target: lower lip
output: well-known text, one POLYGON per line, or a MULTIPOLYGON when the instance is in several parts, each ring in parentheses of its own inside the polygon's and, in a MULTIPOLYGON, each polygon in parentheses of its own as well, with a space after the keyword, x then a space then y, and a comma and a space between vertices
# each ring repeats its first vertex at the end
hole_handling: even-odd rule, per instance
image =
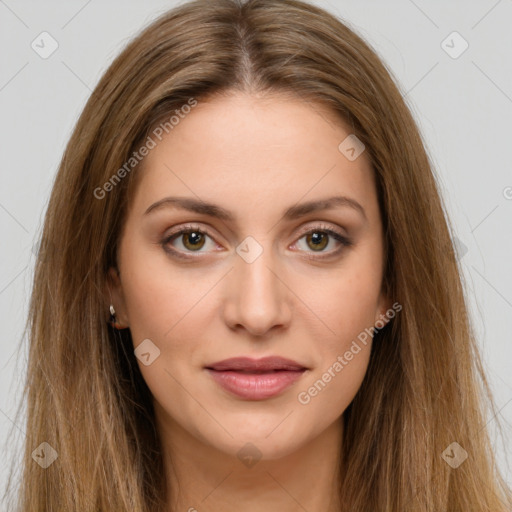
POLYGON ((253 374, 234 371, 218 371, 207 369, 212 377, 222 388, 235 395, 244 399, 251 400, 263 400, 278 395, 297 381, 301 377, 305 370, 289 371, 291 370, 275 371, 265 373, 253 374))

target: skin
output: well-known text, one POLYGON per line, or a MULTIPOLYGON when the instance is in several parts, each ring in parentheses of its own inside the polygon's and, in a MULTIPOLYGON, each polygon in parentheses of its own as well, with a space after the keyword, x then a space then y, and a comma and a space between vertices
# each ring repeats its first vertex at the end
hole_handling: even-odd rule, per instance
POLYGON ((161 352, 148 366, 137 360, 143 376, 153 394, 157 425, 165 455, 167 480, 170 487, 169 510, 238 511, 242 502, 246 512, 276 510, 341 511, 335 488, 344 471, 338 455, 343 432, 341 417, 360 387, 368 365, 371 339, 308 404, 298 403, 298 393, 308 390, 349 348, 358 335, 384 315, 391 305, 381 288, 383 273, 383 233, 373 172, 364 152, 351 162, 337 148, 351 132, 349 127, 322 106, 285 95, 261 96, 237 92, 201 102, 144 158, 142 175, 124 225, 118 253, 119 274, 111 268, 109 289, 120 325, 130 328, 135 348, 148 338, 161 352), (297 361, 308 369, 297 382, 278 396, 256 402, 231 395, 214 382, 204 366, 233 356, 263 357, 276 354, 297 361), (218 204, 234 213, 235 223, 169 206, 144 213, 149 206, 168 196, 188 197, 218 204), (356 200, 364 209, 366 218, 354 208, 339 206, 290 220, 281 218, 287 206, 340 194, 356 200), (163 239, 188 223, 208 232, 203 241, 178 234, 167 246, 192 257, 182 260, 165 252, 163 239), (315 251, 316 245, 303 234, 310 228, 325 234, 320 225, 338 231, 353 243, 345 248, 331 236, 315 251), (264 252, 250 264, 235 251, 248 235, 254 238, 264 252), (250 468, 236 454, 247 442, 254 444, 262 458, 250 468))

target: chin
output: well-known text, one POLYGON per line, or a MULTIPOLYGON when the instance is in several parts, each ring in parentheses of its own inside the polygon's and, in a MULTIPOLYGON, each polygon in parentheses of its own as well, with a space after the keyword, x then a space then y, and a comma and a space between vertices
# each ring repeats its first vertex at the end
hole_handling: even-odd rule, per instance
POLYGON ((234 437, 224 432, 219 436, 217 432, 204 433, 206 442, 217 449, 241 460, 246 456, 263 460, 273 460, 285 457, 293 453, 309 440, 303 424, 299 430, 290 418, 283 421, 287 414, 281 416, 277 422, 274 417, 272 422, 256 414, 251 419, 246 418, 241 422, 224 422, 224 426, 234 437))

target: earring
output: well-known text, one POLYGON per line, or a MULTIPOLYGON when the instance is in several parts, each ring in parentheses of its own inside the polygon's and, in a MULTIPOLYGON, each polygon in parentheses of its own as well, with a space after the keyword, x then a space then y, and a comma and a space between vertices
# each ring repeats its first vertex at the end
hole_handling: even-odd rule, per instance
POLYGON ((111 303, 109 308, 110 312, 110 323, 113 328, 120 329, 122 328, 120 324, 116 322, 115 310, 113 305, 111 303))

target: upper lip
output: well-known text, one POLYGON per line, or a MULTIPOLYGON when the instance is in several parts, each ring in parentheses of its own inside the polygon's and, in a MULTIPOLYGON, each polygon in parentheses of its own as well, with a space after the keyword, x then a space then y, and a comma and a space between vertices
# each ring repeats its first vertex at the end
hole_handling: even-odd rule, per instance
POLYGON ((207 366, 205 368, 220 371, 225 371, 229 370, 236 371, 261 371, 284 370, 295 371, 308 369, 306 367, 290 359, 276 356, 270 356, 259 359, 255 359, 248 357, 236 357, 223 360, 207 366))

